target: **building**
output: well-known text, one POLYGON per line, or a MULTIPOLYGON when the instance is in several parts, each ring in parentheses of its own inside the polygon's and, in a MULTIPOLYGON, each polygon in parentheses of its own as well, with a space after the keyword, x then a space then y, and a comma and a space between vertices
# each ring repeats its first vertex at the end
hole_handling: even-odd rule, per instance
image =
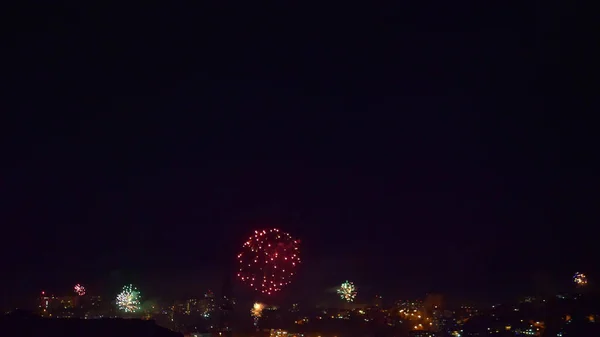
POLYGON ((62 297, 51 295, 46 294, 45 291, 42 291, 38 300, 38 308, 40 316, 45 317, 49 317, 58 318, 65 317, 63 318, 75 317, 75 310, 78 306, 79 302, 78 296, 62 296, 62 297))
POLYGON ((436 336, 435 332, 423 330, 412 330, 414 331, 409 331, 409 332, 408 336, 411 337, 436 337, 436 336))
POLYGON ((213 316, 214 314, 216 305, 215 304, 215 298, 214 293, 210 290, 205 294, 203 299, 199 302, 199 308, 201 312, 201 315, 205 318, 209 318, 213 316))
POLYGON ((383 303, 383 299, 381 295, 376 295, 374 299, 373 304, 374 306, 379 308, 382 307, 383 303))
POLYGON ((101 296, 88 296, 87 299, 87 301, 90 307, 92 307, 96 308, 101 306, 102 304, 102 300, 101 296))
POLYGON ((50 304, 52 300, 52 296, 46 294, 45 291, 42 291, 38 300, 39 302, 38 311, 39 309, 39 314, 43 317, 50 317, 50 304))
POLYGON ((397 301, 395 304, 395 309, 399 311, 401 310, 404 312, 411 312, 415 310, 419 311, 423 309, 423 302, 419 300, 400 300, 402 301, 397 301))
POLYGON ((226 274, 223 284, 219 306, 219 318, 217 326, 218 330, 222 332, 231 332, 232 328, 232 317, 235 301, 232 296, 232 282, 230 276, 226 274))

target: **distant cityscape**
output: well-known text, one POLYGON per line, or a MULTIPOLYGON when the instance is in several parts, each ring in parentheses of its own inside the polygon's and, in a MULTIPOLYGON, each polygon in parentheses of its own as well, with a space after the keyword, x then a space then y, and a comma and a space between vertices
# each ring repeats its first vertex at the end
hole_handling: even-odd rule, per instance
POLYGON ((555 336, 600 336, 600 305, 586 274, 577 271, 572 277, 572 292, 545 297, 527 297, 513 303, 509 301, 489 306, 457 305, 446 301, 443 294, 424 294, 422 298, 405 300, 391 299, 378 295, 367 298, 358 296, 360 289, 350 280, 343 281, 334 289, 338 301, 317 305, 299 303, 283 306, 274 304, 281 290, 291 282, 301 261, 299 247, 301 241, 276 228, 255 231, 243 244, 241 250, 236 256, 240 267, 234 277, 259 299, 250 303, 237 301, 233 294, 233 275, 226 277, 218 294, 210 290, 199 296, 170 301, 159 301, 146 298, 134 284, 125 284, 119 293, 110 298, 104 298, 87 289, 84 284, 75 284, 69 294, 51 294, 42 290, 38 297, 35 314, 46 321, 75 320, 127 319, 128 323, 135 321, 154 321, 157 326, 191 337, 223 336, 272 337, 354 337, 377 336, 405 337, 555 336))
POLYGON ((485 307, 477 307, 470 305, 450 306, 446 303, 442 294, 427 294, 420 299, 391 301, 377 295, 364 304, 356 302, 344 292, 349 286, 345 282, 337 289, 340 296, 339 306, 303 306, 297 303, 284 307, 258 302, 249 307, 243 307, 234 299, 224 293, 217 296, 210 289, 201 296, 162 303, 151 301, 139 301, 139 306, 129 310, 125 303, 118 301, 137 300, 130 286, 123 287, 126 291, 117 298, 106 298, 88 293, 83 285, 76 285, 72 294, 53 295, 44 291, 39 294, 36 314, 47 319, 81 319, 85 320, 118 318, 123 319, 150 320, 162 327, 192 337, 223 336, 318 337, 366 336, 454 337, 481 336, 587 336, 600 331, 600 303, 597 296, 588 291, 587 280, 583 283, 574 278, 575 286, 573 292, 549 297, 525 297, 514 303, 501 303, 485 307))

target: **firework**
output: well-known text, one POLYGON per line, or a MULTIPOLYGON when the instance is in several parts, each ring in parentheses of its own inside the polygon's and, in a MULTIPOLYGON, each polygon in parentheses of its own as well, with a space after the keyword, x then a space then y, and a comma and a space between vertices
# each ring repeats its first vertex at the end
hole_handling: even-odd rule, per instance
POLYGON ((127 312, 134 312, 140 309, 140 292, 134 286, 130 284, 131 285, 124 286, 122 292, 118 294, 117 299, 117 304, 120 310, 127 312))
POLYGON ((577 272, 574 276, 573 278, 573 282, 578 286, 586 286, 588 282, 587 276, 585 274, 577 272))
POLYGON ((251 316, 253 317, 255 326, 258 326, 258 321, 261 316, 262 318, 262 312, 265 306, 263 303, 255 302, 251 311, 251 316))
POLYGON ((345 282, 341 284, 339 288, 338 287, 337 292, 343 300, 345 300, 349 302, 353 302, 357 294, 357 290, 353 283, 348 281, 345 281, 345 282))
POLYGON ((237 276, 244 282, 257 291, 269 295, 279 291, 291 282, 292 277, 294 276, 296 267, 300 264, 299 251, 299 241, 292 238, 290 234, 281 231, 277 229, 271 229, 267 230, 257 231, 242 245, 242 252, 237 256, 240 267, 237 276))
POLYGON ((74 292, 78 294, 77 295, 81 296, 85 295, 86 291, 85 287, 80 284, 76 284, 74 287, 74 292))

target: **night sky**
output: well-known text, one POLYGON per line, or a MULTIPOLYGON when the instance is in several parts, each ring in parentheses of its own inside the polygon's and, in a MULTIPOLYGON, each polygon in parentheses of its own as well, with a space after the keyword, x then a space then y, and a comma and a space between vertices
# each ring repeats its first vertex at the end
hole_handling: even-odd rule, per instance
MULTIPOLYGON (((312 8, 288 4, 267 8, 244 6, 184 6, 132 8, 89 7, 72 5, 23 8, 14 14, 2 82, 2 152, 0 184, 0 221, 3 227, 0 287, 3 306, 27 306, 41 289, 67 294, 75 283, 87 284, 91 293, 112 294, 126 282, 134 282, 150 296, 165 298, 203 294, 209 287, 219 291, 224 279, 233 272, 239 245, 257 228, 279 227, 302 240, 303 263, 296 281, 280 295, 279 301, 326 298, 332 287, 347 279, 356 282, 364 302, 377 293, 391 299, 422 296, 426 292, 439 292, 458 299, 487 300, 567 289, 573 272, 586 271, 594 281, 598 254, 593 245, 598 217, 597 149, 592 136, 593 124, 582 117, 590 110, 591 87, 583 80, 586 58, 567 29, 568 9, 522 5, 517 10, 489 5, 459 7, 455 3, 437 6, 397 4, 392 8, 312 8)), ((233 282, 238 296, 253 296, 241 283, 233 282)))

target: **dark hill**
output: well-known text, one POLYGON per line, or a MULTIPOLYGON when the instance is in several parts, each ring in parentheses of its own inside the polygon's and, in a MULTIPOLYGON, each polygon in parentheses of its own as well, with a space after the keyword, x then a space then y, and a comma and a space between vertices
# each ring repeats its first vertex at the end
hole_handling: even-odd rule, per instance
POLYGON ((148 321, 132 319, 95 319, 91 320, 73 319, 48 319, 29 315, 19 314, 17 315, 6 315, 0 319, 0 336, 12 336, 17 337, 21 336, 42 337, 147 337, 182 337, 182 335, 162 327, 156 325, 154 321, 148 321))

